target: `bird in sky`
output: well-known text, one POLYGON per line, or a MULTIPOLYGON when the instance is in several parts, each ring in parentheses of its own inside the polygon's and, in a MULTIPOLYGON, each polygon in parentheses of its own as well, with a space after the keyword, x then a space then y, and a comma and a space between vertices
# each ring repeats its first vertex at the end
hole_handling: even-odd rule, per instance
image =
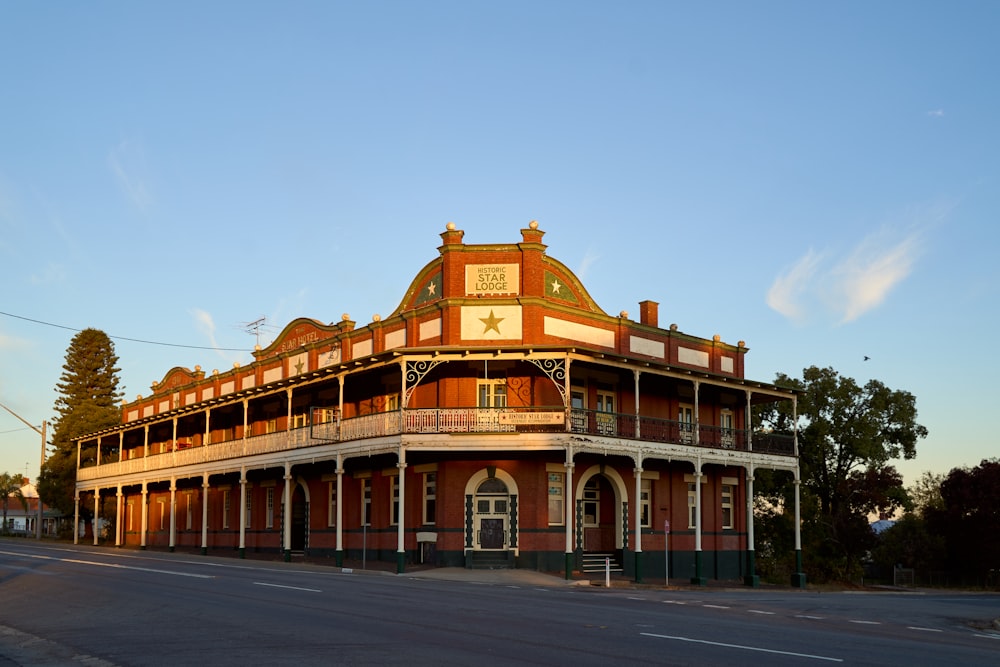
POLYGON ((864 361, 866 361, 870 360, 870 357, 866 355, 863 358, 864 361))

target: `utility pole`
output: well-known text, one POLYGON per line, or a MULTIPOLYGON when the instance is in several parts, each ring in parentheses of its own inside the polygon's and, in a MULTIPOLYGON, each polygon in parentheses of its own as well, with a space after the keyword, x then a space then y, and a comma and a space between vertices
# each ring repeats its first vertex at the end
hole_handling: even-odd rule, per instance
MULTIPOLYGON (((0 402, 1 407, 41 436, 41 457, 40 461, 39 478, 45 461, 46 436, 47 424, 43 419, 40 429, 31 424, 4 404, 0 402)), ((38 516, 36 522, 36 539, 41 540, 43 516, 43 505, 41 496, 38 487, 38 477, 36 477, 35 490, 38 497, 38 516)))

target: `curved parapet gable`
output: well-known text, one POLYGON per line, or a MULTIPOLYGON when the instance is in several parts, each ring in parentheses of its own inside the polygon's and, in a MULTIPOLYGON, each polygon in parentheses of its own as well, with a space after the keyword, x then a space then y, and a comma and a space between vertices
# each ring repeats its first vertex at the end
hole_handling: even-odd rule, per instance
POLYGON ((555 301, 559 301, 595 313, 603 315, 607 314, 593 299, 577 276, 562 263, 555 259, 545 256, 542 261, 545 266, 544 281, 544 298, 555 301))
POLYGON ((390 317, 394 317, 403 312, 423 306, 440 299, 443 294, 442 259, 439 257, 425 265, 417 274, 407 289, 403 298, 390 317))
POLYGON ((269 346, 254 353, 255 359, 260 360, 276 356, 320 341, 330 337, 343 330, 348 321, 346 319, 337 324, 326 325, 319 321, 311 318, 298 318, 287 325, 269 346))
POLYGON ((200 380, 204 379, 205 375, 200 366, 196 366, 194 371, 184 367, 174 367, 166 373, 161 381, 153 386, 153 394, 165 393, 200 380))

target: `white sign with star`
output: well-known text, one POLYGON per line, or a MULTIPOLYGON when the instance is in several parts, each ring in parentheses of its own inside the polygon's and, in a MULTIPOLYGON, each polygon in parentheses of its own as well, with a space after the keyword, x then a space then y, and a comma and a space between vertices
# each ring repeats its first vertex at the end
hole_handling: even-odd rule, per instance
POLYGON ((522 321, 521 306, 515 305, 486 305, 482 306, 466 306, 461 308, 461 336, 463 340, 519 340, 522 336, 522 321))

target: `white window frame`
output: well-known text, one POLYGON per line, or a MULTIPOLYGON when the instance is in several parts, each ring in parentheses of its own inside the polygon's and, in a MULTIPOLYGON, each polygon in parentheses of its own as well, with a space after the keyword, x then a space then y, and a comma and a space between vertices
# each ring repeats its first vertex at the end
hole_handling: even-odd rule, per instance
POLYGON ((696 528, 698 504, 697 491, 698 491, 696 482, 688 482, 687 502, 688 510, 688 528, 692 529, 696 528))
POLYGON ((165 530, 165 524, 167 513, 167 504, 165 498, 157 499, 157 502, 160 508, 159 517, 159 530, 161 531, 165 530))
POLYGON ((694 409, 693 404, 681 403, 678 406, 678 421, 680 440, 685 443, 689 443, 693 441, 693 434, 695 426, 694 409))
POLYGON ((507 382, 505 377, 501 379, 480 379, 477 383, 477 407, 482 408, 503 408, 507 406, 507 382))
POLYGON ((547 471, 548 523, 549 526, 561 526, 565 525, 566 482, 565 484, 566 473, 558 471, 547 471))
POLYGON ((641 481, 639 514, 641 528, 652 528, 652 479, 644 478, 641 481))
POLYGON ((732 484, 725 483, 720 486, 721 528, 731 530, 735 527, 735 521, 734 502, 736 487, 732 484))
POLYGON ((371 516, 372 487, 370 478, 363 478, 361 481, 361 526, 371 526, 371 516))
POLYGON ((437 478, 437 471, 428 471, 423 474, 423 482, 422 523, 425 525, 432 525, 436 524, 436 500, 437 478))
POLYGON ((399 524, 399 510, 400 506, 399 487, 399 475, 391 475, 390 490, 390 525, 395 526, 399 524))

